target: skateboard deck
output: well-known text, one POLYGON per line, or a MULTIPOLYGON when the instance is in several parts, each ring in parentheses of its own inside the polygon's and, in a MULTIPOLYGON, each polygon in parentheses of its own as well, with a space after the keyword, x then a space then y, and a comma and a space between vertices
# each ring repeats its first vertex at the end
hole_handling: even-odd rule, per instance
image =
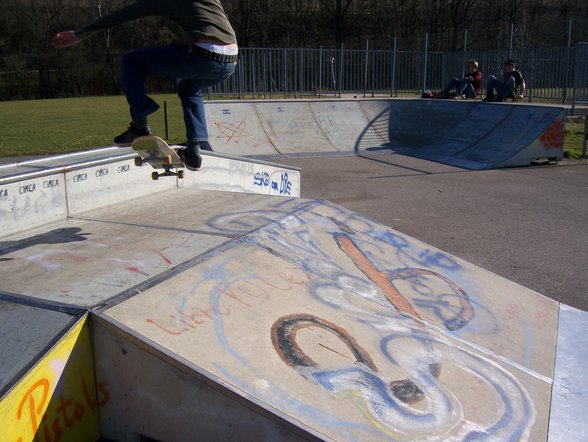
POLYGON ((162 176, 176 176, 181 180, 184 176, 183 163, 177 153, 176 149, 172 148, 162 139, 156 136, 149 135, 136 138, 132 144, 132 148, 138 155, 134 161, 136 166, 141 166, 146 163, 152 166, 155 170, 152 174, 152 179, 155 180, 162 176), (163 172, 157 172, 157 169, 163 169, 163 172), (176 171, 171 170, 176 168, 176 171))

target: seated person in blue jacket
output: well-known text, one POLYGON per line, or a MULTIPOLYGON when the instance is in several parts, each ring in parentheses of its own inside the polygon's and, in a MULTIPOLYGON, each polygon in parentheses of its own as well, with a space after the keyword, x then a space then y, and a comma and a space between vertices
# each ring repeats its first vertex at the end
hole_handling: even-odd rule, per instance
POLYGON ((461 79, 456 77, 452 79, 442 91, 438 94, 437 98, 450 98, 450 91, 455 88, 456 92, 455 98, 459 99, 464 98, 476 98, 477 94, 479 94, 482 85, 483 75, 479 70, 479 65, 477 61, 471 58, 468 63, 468 72, 461 79))
POLYGON ((503 73, 503 79, 502 81, 493 75, 488 78, 487 85, 487 92, 484 101, 489 102, 502 102, 506 98, 512 98, 514 102, 520 100, 523 98, 526 87, 522 74, 516 68, 516 62, 512 59, 508 59, 505 63, 505 70, 503 73))

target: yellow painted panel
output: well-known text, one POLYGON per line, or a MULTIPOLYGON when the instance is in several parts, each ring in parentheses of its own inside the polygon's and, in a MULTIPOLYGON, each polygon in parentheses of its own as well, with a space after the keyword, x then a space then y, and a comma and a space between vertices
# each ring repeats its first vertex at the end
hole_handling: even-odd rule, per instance
POLYGON ((97 440, 100 436, 98 406, 107 402, 110 398, 106 384, 96 386, 87 314, 82 317, 28 373, 18 382, 0 402, 0 421, 2 425, 3 441, 92 441, 97 440))

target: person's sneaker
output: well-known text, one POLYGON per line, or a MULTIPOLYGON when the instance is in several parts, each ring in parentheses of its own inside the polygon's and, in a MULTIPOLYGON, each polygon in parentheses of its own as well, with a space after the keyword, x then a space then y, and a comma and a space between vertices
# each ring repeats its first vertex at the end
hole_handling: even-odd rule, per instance
POLYGON ((127 130, 122 133, 114 138, 114 144, 119 147, 127 147, 132 145, 133 140, 141 136, 153 135, 151 128, 147 125, 146 127, 139 129, 135 128, 133 122, 131 122, 127 130))
POLYGON ((189 144, 187 147, 183 147, 177 150, 178 155, 183 162, 187 169, 193 171, 197 171, 201 168, 202 162, 202 158, 199 153, 200 147, 198 144, 194 145, 189 144))

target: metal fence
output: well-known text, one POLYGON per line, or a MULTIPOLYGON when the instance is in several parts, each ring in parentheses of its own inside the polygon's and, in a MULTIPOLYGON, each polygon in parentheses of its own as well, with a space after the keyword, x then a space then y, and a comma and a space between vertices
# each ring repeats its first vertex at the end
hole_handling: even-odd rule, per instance
MULTIPOLYGON (((209 90, 209 97, 216 96, 223 98, 299 98, 311 96, 339 96, 346 94, 361 96, 418 96, 425 90, 440 91, 452 77, 462 77, 470 58, 478 59, 483 76, 500 75, 505 59, 516 58, 527 85, 526 99, 575 105, 588 103, 588 43, 581 43, 575 46, 553 48, 447 52, 433 51, 373 50, 366 44, 365 49, 289 49, 241 48, 239 61, 235 74, 227 81, 209 90)), ((93 66, 69 66, 62 72, 57 70, 8 72, 0 72, 0 100, 23 98, 43 98, 120 93, 117 67, 93 66)), ((174 82, 151 79, 149 83, 150 92, 173 92, 174 82)))
POLYGON ((588 103, 588 42, 573 47, 459 52, 383 50, 314 49, 278 49, 244 48, 240 50, 240 61, 235 73, 230 80, 212 89, 209 94, 235 98, 294 98, 312 95, 321 96, 351 94, 366 96, 385 95, 419 94, 426 90, 441 90, 452 77, 463 76, 470 58, 478 60, 485 79, 492 75, 501 75, 505 59, 515 58, 525 79, 527 87, 526 99, 532 101, 536 99, 549 100, 565 104, 588 103))

